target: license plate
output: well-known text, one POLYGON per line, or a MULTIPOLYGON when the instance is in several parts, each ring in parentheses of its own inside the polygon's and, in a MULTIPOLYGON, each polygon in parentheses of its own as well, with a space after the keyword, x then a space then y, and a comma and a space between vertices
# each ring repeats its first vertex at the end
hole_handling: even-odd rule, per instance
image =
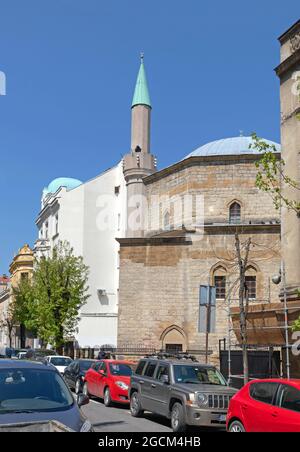
POLYGON ((219 417, 219 421, 222 422, 226 422, 226 415, 220 415, 219 417))

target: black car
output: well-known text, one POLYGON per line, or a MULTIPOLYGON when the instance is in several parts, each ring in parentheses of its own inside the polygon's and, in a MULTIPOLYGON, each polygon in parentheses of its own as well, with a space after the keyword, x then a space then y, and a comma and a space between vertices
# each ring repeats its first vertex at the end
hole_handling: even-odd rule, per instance
POLYGON ((64 372, 64 376, 65 380, 71 389, 74 389, 76 394, 82 392, 84 380, 84 377, 87 371, 97 360, 89 359, 76 359, 66 368, 64 372))
POLYGON ((59 372, 52 365, 23 360, 11 360, 5 359, 0 361, 0 425, 4 425, 26 423, 31 423, 43 421, 57 421, 65 425, 74 431, 92 431, 92 425, 83 415, 80 410, 80 406, 85 405, 90 400, 82 394, 80 394, 76 403, 73 396, 59 372))

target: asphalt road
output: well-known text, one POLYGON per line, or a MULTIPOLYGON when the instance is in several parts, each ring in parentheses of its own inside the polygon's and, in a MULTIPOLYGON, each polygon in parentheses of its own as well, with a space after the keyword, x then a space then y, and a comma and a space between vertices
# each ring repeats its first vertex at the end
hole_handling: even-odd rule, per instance
MULTIPOLYGON (((137 418, 132 417, 129 410, 129 406, 117 405, 108 408, 104 406, 103 401, 97 398, 90 398, 90 403, 87 405, 82 407, 82 411, 92 423, 96 432, 161 432, 172 432, 169 420, 154 414, 147 412, 144 413, 143 417, 137 418)), ((189 427, 187 431, 191 434, 198 434, 201 432, 208 432, 212 433, 224 431, 224 428, 211 428, 189 427)))
POLYGON ((82 412, 87 416, 92 423, 96 432, 171 432, 170 423, 168 420, 150 413, 145 413, 143 418, 136 418, 132 417, 129 410, 129 406, 124 406, 116 405, 113 407, 106 408, 101 400, 102 399, 91 398, 90 403, 82 408, 82 412))

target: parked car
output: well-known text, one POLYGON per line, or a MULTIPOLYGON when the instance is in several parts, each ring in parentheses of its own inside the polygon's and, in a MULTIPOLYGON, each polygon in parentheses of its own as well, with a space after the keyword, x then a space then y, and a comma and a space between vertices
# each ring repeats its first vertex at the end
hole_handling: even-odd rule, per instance
POLYGON ((92 431, 92 424, 84 417, 79 408, 89 402, 88 397, 82 394, 78 397, 78 402, 75 401, 73 396, 59 372, 52 365, 39 362, 12 360, 0 360, 0 426, 13 424, 28 423, 32 423, 42 421, 57 421, 75 431, 92 431))
POLYGON ((17 353, 16 358, 19 359, 26 359, 26 353, 28 352, 24 351, 21 351, 17 353))
POLYGON ((53 355, 49 355, 51 356, 47 356, 46 359, 50 364, 54 365, 59 372, 63 375, 64 375, 64 372, 67 366, 73 362, 72 358, 71 358, 67 356, 53 355))
POLYGON ((85 375, 84 380, 83 393, 86 395, 91 395, 103 398, 105 406, 110 407, 114 402, 123 403, 129 403, 128 390, 131 376, 135 367, 134 363, 127 361, 107 359, 94 363, 85 375))
POLYGON ((300 432, 300 380, 271 379, 253 380, 243 387, 231 400, 227 416, 227 430, 231 432, 300 432))
POLYGON ((129 393, 130 399, 130 408, 132 416, 137 417, 142 416, 144 410, 159 414, 171 420, 171 425, 174 432, 184 432, 188 425, 211 427, 225 427, 226 415, 230 399, 236 393, 236 389, 229 387, 221 373, 213 366, 200 364, 191 357, 186 357, 182 359, 180 355, 179 359, 175 357, 151 357, 141 360, 131 378, 129 393))
POLYGON ((14 349, 10 347, 0 347, 0 358, 11 358, 14 353, 14 349))
POLYGON ((48 355, 55 355, 55 351, 47 349, 37 349, 29 348, 26 352, 25 359, 37 361, 44 361, 48 355))
POLYGON ((76 394, 82 392, 84 381, 84 377, 89 368, 97 361, 92 359, 76 359, 67 367, 65 368, 64 375, 65 380, 71 389, 74 389, 76 394))

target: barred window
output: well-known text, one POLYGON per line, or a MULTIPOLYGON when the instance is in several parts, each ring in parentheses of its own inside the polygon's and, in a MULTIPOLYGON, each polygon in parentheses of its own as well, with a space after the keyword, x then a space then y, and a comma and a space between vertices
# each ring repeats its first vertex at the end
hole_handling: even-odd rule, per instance
POLYGON ((241 207, 239 203, 235 202, 232 204, 231 205, 229 211, 229 223, 232 224, 237 224, 241 222, 241 207))
POLYGON ((215 276, 214 279, 214 284, 216 288, 216 298, 219 299, 225 299, 226 297, 226 276, 215 276))
POLYGON ((249 299, 256 299, 256 276, 245 276, 245 284, 248 290, 249 299))

